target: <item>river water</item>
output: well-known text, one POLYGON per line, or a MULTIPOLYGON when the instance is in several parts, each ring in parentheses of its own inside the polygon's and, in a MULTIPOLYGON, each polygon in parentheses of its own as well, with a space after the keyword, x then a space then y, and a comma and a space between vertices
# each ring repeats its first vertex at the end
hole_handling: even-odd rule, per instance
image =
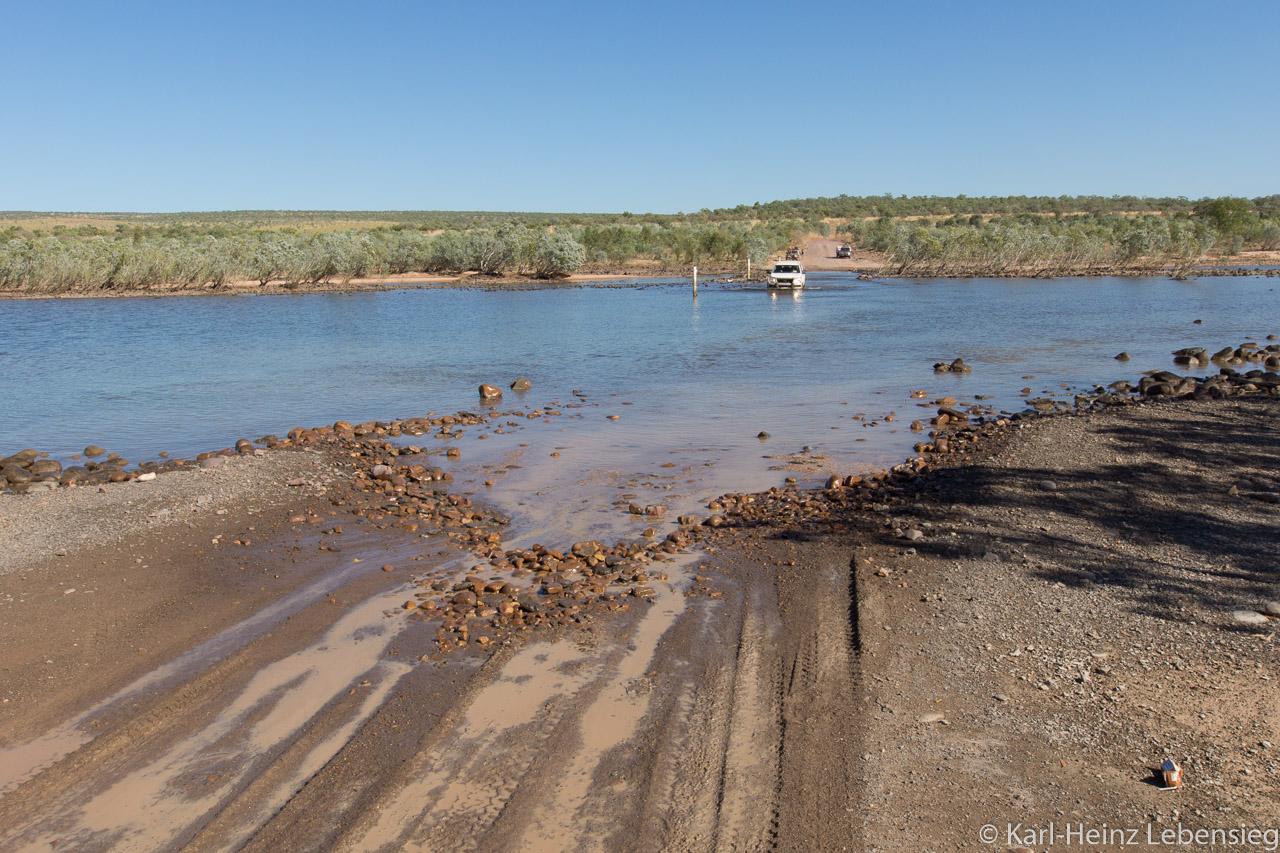
POLYGON ((912 419, 933 413, 908 396, 911 389, 968 400, 981 393, 996 409, 1021 410, 1028 396, 1139 376, 1141 370, 1173 368, 1169 351, 1191 345, 1219 348, 1280 331, 1276 280, 1262 277, 1209 278, 1179 282, 1161 278, 980 279, 859 281, 850 273, 810 273, 808 289, 794 294, 751 286, 702 282, 695 300, 686 281, 651 279, 597 286, 507 290, 433 289, 291 295, 4 301, 0 312, 0 453, 35 447, 65 462, 91 442, 139 463, 164 451, 182 457, 292 428, 478 409, 476 388, 481 382, 503 387, 522 374, 534 385, 524 396, 508 392, 499 409, 585 403, 547 427, 500 434, 469 446, 464 458, 479 467, 518 451, 526 458, 557 448, 576 478, 596 469, 630 476, 670 461, 718 471, 698 476, 707 488, 753 488, 780 482, 774 457, 809 449, 838 471, 899 461, 920 437, 906 428, 912 419), (934 375, 932 364, 962 356, 974 369, 969 375, 934 375), (1127 365, 1112 359, 1122 349, 1134 357, 1127 365))

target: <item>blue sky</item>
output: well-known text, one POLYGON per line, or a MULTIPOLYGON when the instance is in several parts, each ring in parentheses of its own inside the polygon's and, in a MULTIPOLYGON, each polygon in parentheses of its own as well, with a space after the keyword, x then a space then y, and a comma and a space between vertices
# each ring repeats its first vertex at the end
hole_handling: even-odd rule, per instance
POLYGON ((418 209, 676 212, 814 195, 1111 194, 1210 196, 1280 194, 1280 68, 1273 51, 1280 29, 1280 2, 1205 2, 887 2, 873 3, 651 2, 304 2, 123 3, 7 3, 0 11, 0 209, 130 211, 253 209, 418 209))

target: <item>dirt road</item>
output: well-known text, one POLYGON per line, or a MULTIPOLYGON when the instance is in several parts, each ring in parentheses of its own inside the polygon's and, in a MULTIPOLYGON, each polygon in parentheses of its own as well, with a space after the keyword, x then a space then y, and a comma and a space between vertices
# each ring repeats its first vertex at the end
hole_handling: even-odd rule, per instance
POLYGON ((854 790, 847 773, 857 747, 854 720, 842 711, 858 677, 851 643, 848 552, 822 544, 746 541, 721 554, 717 577, 698 582, 716 595, 686 596, 692 555, 668 557, 651 602, 635 598, 564 629, 518 634, 492 653, 477 646, 436 655, 431 620, 404 616, 405 577, 462 570, 469 563, 444 540, 370 522, 329 506, 322 493, 247 511, 260 484, 247 482, 239 511, 156 520, 134 537, 25 561, 3 577, 8 601, 0 625, 7 683, 0 765, 0 849, 9 850, 821 850, 857 849, 854 790), (796 573, 796 583, 776 583, 779 571, 796 573), (167 583, 155 584, 153 566, 165 567, 167 583))
MULTIPOLYGON (((739 496, 732 524, 700 533, 700 552, 653 548, 649 595, 616 594, 568 613, 564 627, 515 631, 501 641, 436 652, 438 620, 405 607, 423 587, 406 581, 484 571, 443 532, 354 513, 328 499, 352 475, 342 458, 309 463, 304 494, 229 479, 215 503, 176 504, 167 516, 147 505, 142 526, 52 556, 31 555, 0 573, 0 646, 6 650, 0 725, 0 850, 845 851, 1044 849, 1005 829, 1068 820, 1091 826, 1275 826, 1277 636, 1265 603, 1280 598, 1273 557, 1278 526, 1274 398, 1156 405, 1038 421, 938 461, 937 472, 879 488, 739 496), (1184 764, 1190 781, 1181 792, 1161 792, 1152 782, 1152 768, 1168 756, 1184 764), (980 842, 984 825, 999 827, 998 845, 980 842)), ((276 467, 261 474, 276 483, 293 472, 276 467)))
POLYGON ((805 244, 802 260, 806 269, 816 271, 859 271, 874 272, 881 266, 882 256, 861 248, 853 248, 852 257, 846 259, 836 258, 836 252, 840 246, 845 245, 845 241, 830 239, 814 239, 805 244))

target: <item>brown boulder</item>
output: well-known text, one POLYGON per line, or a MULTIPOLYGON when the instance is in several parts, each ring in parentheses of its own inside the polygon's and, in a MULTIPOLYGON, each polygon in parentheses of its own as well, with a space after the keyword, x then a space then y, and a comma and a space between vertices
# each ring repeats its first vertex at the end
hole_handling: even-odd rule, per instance
POLYGON ((60 475, 63 469, 61 463, 51 459, 35 460, 27 469, 33 475, 38 477, 45 475, 60 475))

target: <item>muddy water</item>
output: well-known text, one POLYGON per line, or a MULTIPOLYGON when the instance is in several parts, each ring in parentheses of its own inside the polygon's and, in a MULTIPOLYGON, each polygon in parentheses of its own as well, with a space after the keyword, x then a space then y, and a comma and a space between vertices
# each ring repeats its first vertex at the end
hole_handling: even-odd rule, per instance
MULTIPOLYGON (((370 570, 371 563, 364 564, 341 561, 314 580, 165 664, 153 670, 91 708, 31 741, 0 747, 0 793, 6 792, 58 759, 87 743, 94 737, 94 724, 103 714, 146 696, 174 687, 235 652, 311 604, 324 599, 328 591, 340 587, 351 579, 370 570)), ((417 553, 416 548, 413 552, 380 551, 378 559, 394 561, 417 553)), ((330 643, 324 646, 333 656, 345 653, 343 646, 330 643)), ((347 545, 360 547, 362 538, 352 538, 347 545)), ((375 625, 373 614, 369 613, 369 628, 375 625)), ((461 570, 460 562, 451 569, 461 570)))
POLYGON ((421 755, 411 781, 388 802, 379 804, 377 822, 345 848, 351 850, 416 850, 471 849, 499 815, 512 792, 527 778, 538 745, 560 736, 568 742, 565 761, 552 776, 540 780, 544 804, 516 847, 535 853, 554 853, 575 848, 582 824, 570 819, 587 799, 594 772, 606 752, 632 737, 649 704, 640 684, 662 637, 685 609, 683 569, 689 558, 663 566, 673 580, 653 584, 658 595, 626 636, 626 643, 600 648, 583 648, 568 642, 532 644, 513 656, 471 702, 468 713, 442 739, 442 746, 421 755), (507 743, 520 743, 519 752, 503 749, 507 743))
MULTIPOLYGON (((383 617, 388 602, 380 595, 347 612, 316 644, 266 666, 194 733, 165 746, 166 732, 152 732, 136 755, 117 756, 108 776, 100 767, 85 776, 82 783, 64 792, 58 806, 43 817, 44 830, 22 833, 23 849, 50 849, 71 842, 79 849, 152 850, 165 848, 203 819, 227 797, 254 777, 328 704, 359 680, 368 696, 338 729, 296 760, 284 783, 258 805, 258 820, 265 820, 307 779, 336 754, 360 724, 381 705, 410 665, 384 660, 386 648, 405 623, 383 617)), ((227 849, 233 849, 257 824, 247 823, 227 836, 227 849)), ((189 721, 175 719, 166 725, 176 729, 189 721)))

